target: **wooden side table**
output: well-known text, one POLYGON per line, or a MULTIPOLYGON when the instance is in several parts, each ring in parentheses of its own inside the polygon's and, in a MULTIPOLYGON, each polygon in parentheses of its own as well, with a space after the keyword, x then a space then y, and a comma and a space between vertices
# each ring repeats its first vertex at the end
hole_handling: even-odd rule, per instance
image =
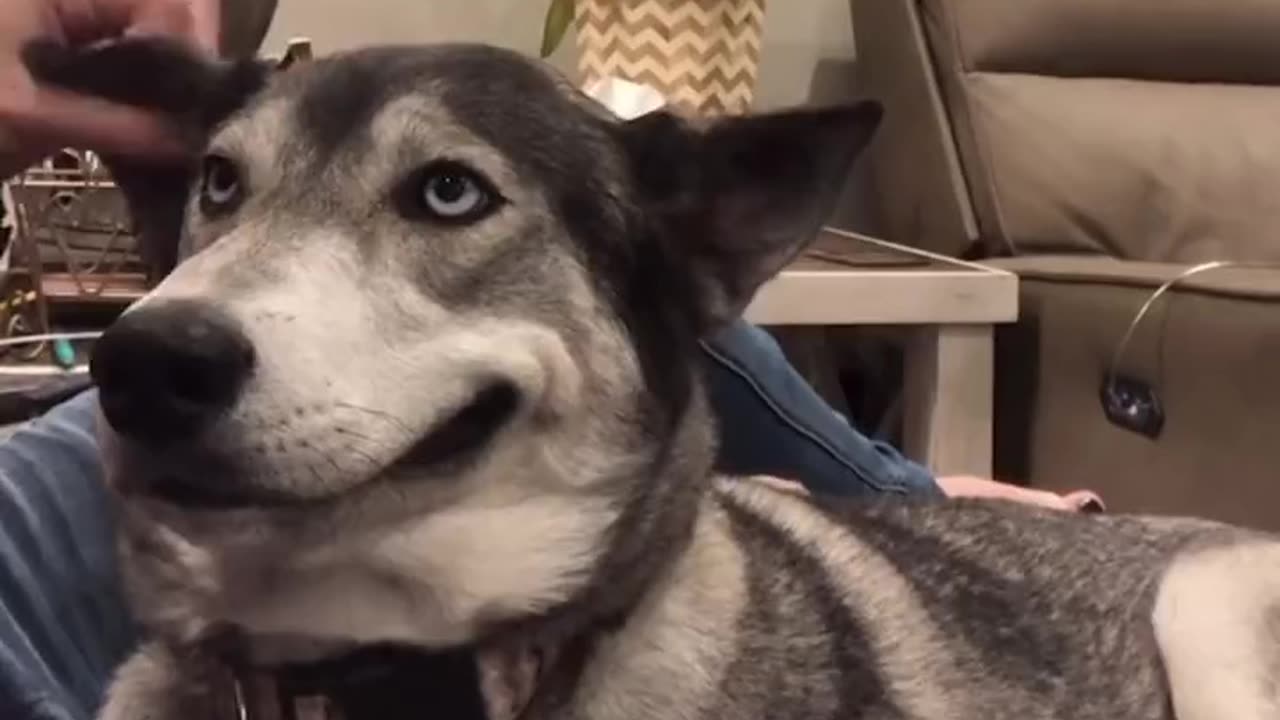
POLYGON ((755 324, 777 326, 899 325, 914 328, 906 353, 904 438, 907 454, 940 475, 992 476, 994 393, 994 326, 1018 319, 1018 279, 1013 273, 957 260, 834 229, 826 229, 813 248, 761 289, 745 314, 755 324))

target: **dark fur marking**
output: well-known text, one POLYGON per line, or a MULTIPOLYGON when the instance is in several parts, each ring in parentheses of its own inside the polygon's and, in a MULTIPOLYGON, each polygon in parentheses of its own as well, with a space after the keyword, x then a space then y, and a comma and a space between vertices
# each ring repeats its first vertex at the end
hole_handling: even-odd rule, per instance
POLYGON ((949 632, 960 636, 979 653, 988 671, 1037 693, 1050 692, 1056 682, 1063 678, 1065 668, 1057 664, 1070 644, 1057 626, 1042 621, 1049 614, 1039 598, 1027 592, 1030 588, 1016 583, 975 561, 961 548, 897 522, 886 515, 865 514, 850 526, 850 531, 859 539, 879 551, 910 583, 934 621, 949 632))
POLYGON ((750 597, 743 623, 751 626, 740 631, 740 638, 761 640, 761 644, 739 648, 739 657, 730 665, 726 677, 725 697, 763 696, 764 710, 753 715, 772 718, 810 718, 807 705, 812 697, 834 692, 840 702, 831 718, 901 717, 889 697, 884 683, 876 671, 877 661, 866 632, 830 584, 827 569, 802 550, 793 536, 727 497, 723 505, 733 525, 732 532, 748 558, 747 569, 750 597), (758 667, 793 669, 785 676, 760 677, 758 667), (817 688, 807 685, 818 678, 836 684, 835 688, 817 688), (803 628, 805 619, 811 620, 810 634, 782 634, 803 628), (804 602, 798 609, 785 607, 788 600, 804 602), (788 568, 785 573, 769 573, 766 568, 788 568), (812 667, 797 666, 806 660, 818 662, 812 667), (815 651, 814 644, 826 645, 822 651, 815 651), (761 561, 772 554, 774 562, 761 561), (762 661, 767 654, 776 656, 762 661))
POLYGON ((317 163, 323 167, 338 151, 353 145, 363 145, 369 141, 368 128, 377 111, 393 98, 409 90, 399 83, 388 83, 389 73, 370 62, 337 62, 321 59, 308 69, 307 86, 297 99, 295 111, 300 130, 306 137, 306 147, 317 154, 317 163))
POLYGON ((1139 523, 1122 518, 1104 519, 1113 537, 1129 539, 1121 555, 1112 555, 1091 543, 1091 534, 1098 527, 1075 514, 1028 508, 990 500, 955 500, 933 503, 863 503, 823 497, 821 506, 860 540, 881 553, 911 585, 932 621, 975 653, 984 673, 1036 696, 1070 702, 1067 692, 1088 692, 1105 717, 1147 717, 1154 711, 1150 703, 1162 698, 1163 677, 1156 658, 1146 607, 1150 609, 1155 585, 1141 576, 1119 580, 1114 587, 1099 588, 1089 580, 1097 568, 1111 561, 1156 569, 1173 543, 1170 535, 1153 535, 1139 523), (1115 617, 1117 607, 1131 607, 1135 615, 1123 623, 1115 617), (1027 532, 1036 532, 1037 541, 1026 543, 1027 532), (997 547, 1002 549, 998 559, 990 553, 997 547), (1114 704, 1107 706, 1100 698, 1110 698, 1114 704))

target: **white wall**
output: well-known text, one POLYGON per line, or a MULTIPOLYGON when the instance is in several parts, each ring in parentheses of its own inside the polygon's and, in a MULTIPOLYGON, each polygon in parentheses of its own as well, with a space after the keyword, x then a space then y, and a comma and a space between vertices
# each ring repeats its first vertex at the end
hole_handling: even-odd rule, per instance
MULTIPOLYGON (((533 53, 538 48, 547 0, 282 0, 266 48, 275 52, 293 35, 313 38, 320 52, 372 43, 401 42, 482 41, 533 53)), ((818 99, 830 99, 848 93, 847 74, 831 68, 850 65, 854 52, 849 0, 770 0, 766 6, 766 21, 758 100, 759 107, 771 107, 803 102, 813 95, 816 71, 819 75, 818 99)), ((572 39, 568 38, 554 59, 563 69, 573 70, 572 39)))

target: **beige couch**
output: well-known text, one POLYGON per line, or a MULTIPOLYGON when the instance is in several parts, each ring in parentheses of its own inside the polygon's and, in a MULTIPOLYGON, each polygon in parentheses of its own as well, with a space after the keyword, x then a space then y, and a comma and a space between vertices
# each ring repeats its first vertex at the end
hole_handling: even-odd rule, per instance
POLYGON ((887 103, 886 124, 870 155, 884 234, 895 240, 954 255, 985 259, 1018 272, 1022 280, 1022 321, 998 337, 996 465, 1000 478, 1052 489, 1096 488, 1115 510, 1198 514, 1280 530, 1280 270, 1268 264, 1280 262, 1280 1, 1257 0, 853 0, 861 89, 887 103), (1113 377, 1110 371, 1121 339, 1158 287, 1209 261, 1233 261, 1257 266, 1209 269, 1176 282, 1137 326, 1113 377))

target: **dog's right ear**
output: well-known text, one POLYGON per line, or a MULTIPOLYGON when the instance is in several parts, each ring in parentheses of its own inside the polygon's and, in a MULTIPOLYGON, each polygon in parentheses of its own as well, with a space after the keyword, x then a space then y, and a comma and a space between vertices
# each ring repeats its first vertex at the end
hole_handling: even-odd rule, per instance
POLYGON ((687 267, 695 296, 692 311, 700 332, 710 334, 737 318, 763 283, 769 280, 812 241, 833 210, 856 158, 872 138, 881 120, 882 107, 872 100, 844 106, 786 110, 753 115, 724 117, 701 127, 660 110, 622 124, 620 133, 645 216, 666 242, 666 252, 687 267))
POLYGON ((242 106, 265 85, 271 71, 269 64, 253 60, 215 61, 201 56, 179 43, 167 39, 139 37, 76 49, 41 40, 25 46, 22 57, 33 77, 43 83, 155 111, 170 118, 192 148, 189 159, 160 165, 119 157, 103 157, 103 161, 123 193, 137 233, 139 251, 155 281, 176 266, 183 214, 190 186, 198 167, 198 158, 213 129, 242 106))

